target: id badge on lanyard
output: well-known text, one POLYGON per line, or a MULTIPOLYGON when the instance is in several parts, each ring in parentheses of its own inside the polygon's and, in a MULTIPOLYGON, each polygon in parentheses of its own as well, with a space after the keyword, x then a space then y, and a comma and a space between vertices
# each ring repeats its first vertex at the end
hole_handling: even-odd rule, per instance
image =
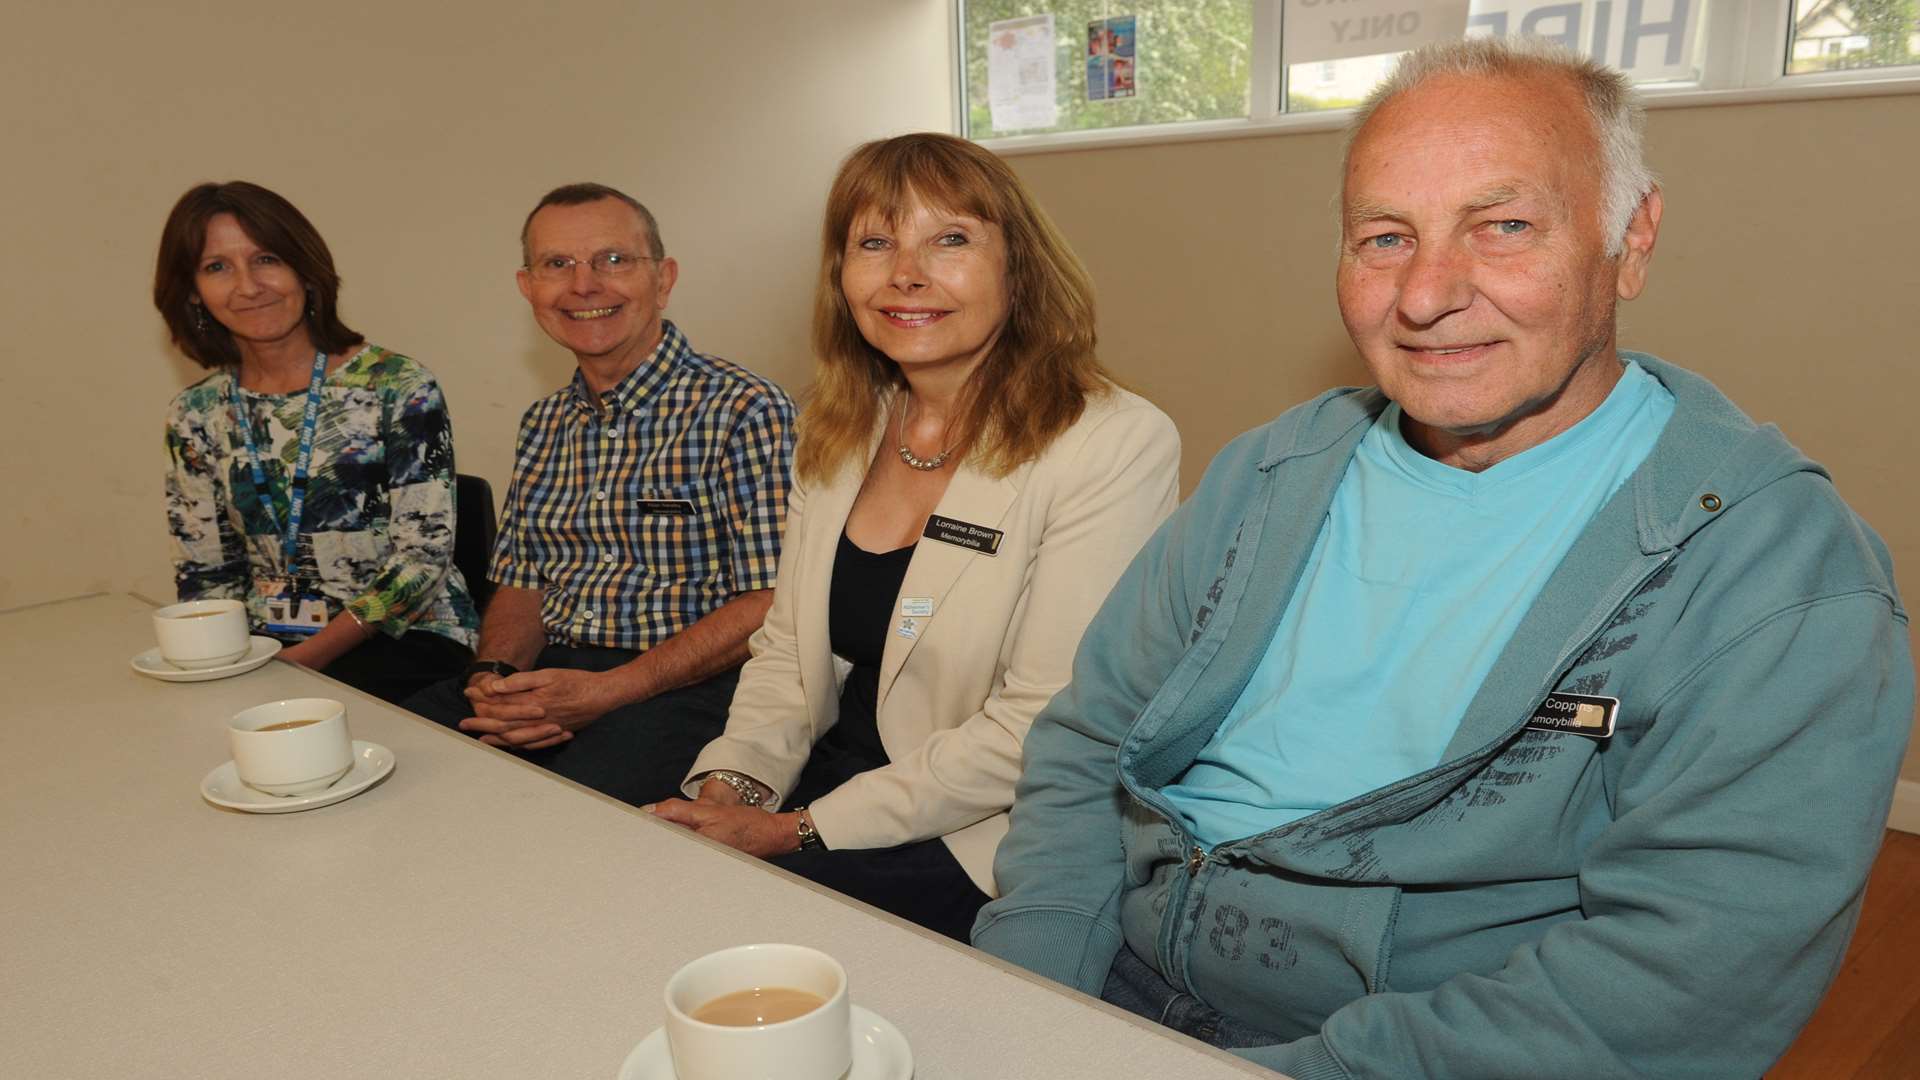
POLYGON ((324 628, 328 620, 327 603, 317 590, 302 590, 296 564, 299 533, 317 424, 317 413, 326 371, 327 353, 316 352, 305 406, 295 468, 290 484, 288 520, 282 528, 272 502, 266 471, 252 435, 250 421, 240 395, 237 375, 230 384, 230 398, 235 420, 239 428, 249 460, 257 498, 267 520, 282 539, 283 565, 288 577, 263 580, 256 583, 266 605, 266 629, 273 634, 308 636, 324 628))

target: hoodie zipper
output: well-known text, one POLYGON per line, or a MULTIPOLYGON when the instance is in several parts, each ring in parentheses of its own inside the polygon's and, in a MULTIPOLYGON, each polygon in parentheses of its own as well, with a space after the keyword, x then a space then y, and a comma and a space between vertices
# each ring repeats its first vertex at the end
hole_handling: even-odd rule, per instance
MULTIPOLYGON (((1184 931, 1189 935, 1197 925, 1189 927, 1187 913, 1191 885, 1215 854, 1191 842, 1185 862, 1185 875, 1171 883, 1173 894, 1162 922, 1160 937, 1162 955, 1167 962, 1166 967, 1184 972, 1185 950, 1179 943, 1184 931)), ((1676 551, 1662 553, 1659 559, 1600 611, 1599 616, 1574 638, 1574 646, 1561 655, 1550 668, 1548 680, 1535 697, 1544 697, 1562 678, 1567 668, 1611 622, 1621 608, 1675 557, 1676 551)), ((1177 820, 1154 800, 1140 799, 1160 812, 1171 823, 1177 820)), ((1214 851, 1246 843, 1255 838, 1215 846, 1214 851)), ((1499 742, 1511 737, 1509 731, 1499 742)))

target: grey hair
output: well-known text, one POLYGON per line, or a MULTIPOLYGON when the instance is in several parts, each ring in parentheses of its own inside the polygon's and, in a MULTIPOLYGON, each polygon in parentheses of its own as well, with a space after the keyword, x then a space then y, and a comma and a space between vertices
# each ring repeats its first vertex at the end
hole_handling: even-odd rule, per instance
POLYGON ((1607 239, 1606 253, 1610 258, 1621 253, 1628 224, 1645 197, 1657 186, 1657 179, 1645 163, 1642 141, 1644 110, 1628 76, 1551 40, 1533 36, 1507 37, 1484 36, 1426 46, 1404 55, 1389 76, 1354 110, 1347 128, 1346 155, 1362 129, 1379 107, 1434 77, 1518 77, 1542 74, 1559 75, 1569 79, 1581 93, 1599 148, 1599 160, 1593 163, 1600 171, 1603 194, 1600 224, 1607 239))
POLYGON ((666 253, 655 216, 645 205, 626 193, 610 186, 597 183, 581 182, 563 185, 548 192, 525 217, 520 234, 520 240, 523 266, 530 262, 529 240, 532 221, 539 211, 550 206, 577 206, 608 199, 619 201, 636 212, 647 232, 650 257, 657 261, 663 259, 666 253))

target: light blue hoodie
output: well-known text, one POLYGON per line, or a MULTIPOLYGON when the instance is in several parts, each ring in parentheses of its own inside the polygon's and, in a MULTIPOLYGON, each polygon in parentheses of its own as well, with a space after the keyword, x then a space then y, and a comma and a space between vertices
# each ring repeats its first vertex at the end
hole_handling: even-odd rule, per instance
POLYGON ((977 946, 1095 995, 1124 942, 1178 988, 1287 1042, 1235 1052, 1304 1080, 1356 1077, 1756 1077, 1792 1042, 1842 961, 1913 719, 1913 669, 1886 548, 1840 500, 1824 472, 1770 427, 1757 427, 1703 379, 1645 355, 1627 353, 1675 394, 1676 410, 1650 457, 1596 516, 1554 573, 1470 706, 1438 766, 1243 842, 1198 849, 1160 793, 1192 764, 1261 658, 1355 445, 1386 403, 1377 391, 1335 390, 1234 441, 1118 583, 1082 640, 1072 682, 1039 716, 1025 742, 1026 768, 995 868, 1003 896, 981 912, 977 946), (1550 692, 1618 697, 1611 738, 1525 729, 1550 692))

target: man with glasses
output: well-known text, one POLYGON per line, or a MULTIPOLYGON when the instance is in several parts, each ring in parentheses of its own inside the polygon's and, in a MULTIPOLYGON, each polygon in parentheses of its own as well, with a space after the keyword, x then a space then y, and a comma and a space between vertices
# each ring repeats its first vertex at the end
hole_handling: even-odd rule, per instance
POLYGON ((522 417, 513 476, 489 577, 499 585, 484 615, 475 662, 462 680, 433 687, 407 702, 410 708, 617 798, 640 804, 672 795, 699 749, 722 732, 738 669, 771 601, 788 488, 794 406, 782 389, 734 364, 697 353, 663 312, 678 276, 652 214, 635 199, 603 184, 572 184, 542 197, 523 225, 519 286, 544 332, 573 353, 579 366, 570 385, 534 404, 522 417))

